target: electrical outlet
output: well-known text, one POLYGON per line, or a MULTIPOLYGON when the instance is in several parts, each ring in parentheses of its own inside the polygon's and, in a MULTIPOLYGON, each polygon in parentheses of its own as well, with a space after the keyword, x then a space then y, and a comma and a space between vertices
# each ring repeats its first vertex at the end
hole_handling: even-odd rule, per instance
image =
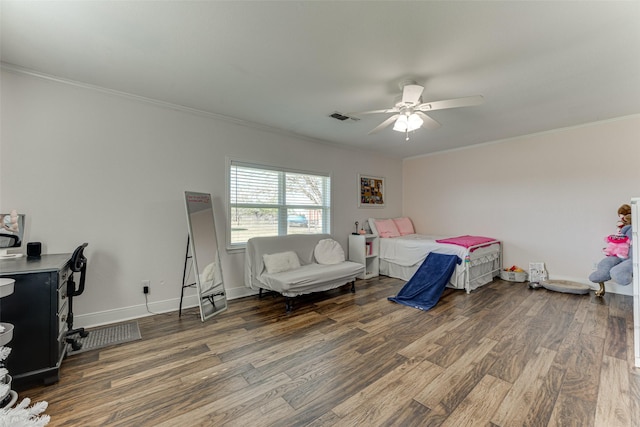
POLYGON ((145 294, 149 294, 150 292, 150 280, 142 280, 143 293, 145 294))

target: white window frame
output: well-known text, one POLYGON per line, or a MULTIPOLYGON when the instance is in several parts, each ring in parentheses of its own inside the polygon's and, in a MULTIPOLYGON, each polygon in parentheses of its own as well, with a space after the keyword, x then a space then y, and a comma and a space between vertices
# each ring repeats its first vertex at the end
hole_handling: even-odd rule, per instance
MULTIPOLYGON (((278 220, 278 235, 287 235, 287 209, 308 209, 310 208, 323 210, 322 221, 322 233, 331 234, 333 210, 332 198, 333 190, 333 183, 332 174, 327 172, 321 172, 288 168, 276 165, 260 163, 227 157, 226 162, 226 212, 227 216, 226 223, 226 248, 228 252, 244 251, 246 247, 246 242, 242 243, 231 243, 231 231, 232 209, 234 206, 231 202, 231 168, 234 166, 240 166, 286 173, 304 174, 309 175, 325 177, 329 179, 328 191, 323 194, 325 198, 323 206, 309 205, 287 205, 285 200, 286 194, 284 189, 285 179, 280 179, 279 203, 271 205, 261 204, 252 206, 264 208, 272 208, 279 209, 278 220)), ((248 207, 253 205, 246 204, 248 207)))

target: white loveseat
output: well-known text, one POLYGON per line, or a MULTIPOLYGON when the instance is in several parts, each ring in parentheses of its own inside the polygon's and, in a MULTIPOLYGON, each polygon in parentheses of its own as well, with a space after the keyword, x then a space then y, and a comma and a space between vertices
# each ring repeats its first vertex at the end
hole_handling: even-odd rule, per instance
MULTIPOLYGON (((364 271, 364 265, 357 263, 346 261, 331 264, 319 264, 314 253, 320 240, 331 239, 329 234, 302 234, 296 235, 261 237, 253 238, 248 241, 245 256, 245 286, 255 290, 265 289, 277 292, 287 297, 291 297, 332 289, 351 283, 353 293, 355 278, 364 271), (264 255, 282 254, 288 252, 294 252, 297 256, 300 266, 289 270, 269 273, 265 265, 264 255)), ((291 310, 291 302, 287 299, 287 310, 291 310)))

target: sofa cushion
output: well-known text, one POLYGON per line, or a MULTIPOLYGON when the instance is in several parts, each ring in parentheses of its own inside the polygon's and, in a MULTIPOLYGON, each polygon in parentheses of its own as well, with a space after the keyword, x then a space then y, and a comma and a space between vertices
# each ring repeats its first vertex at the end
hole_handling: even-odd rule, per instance
POLYGON ((343 249, 341 245, 336 241, 332 239, 324 239, 319 241, 315 247, 314 251, 314 255, 316 260, 319 264, 327 264, 325 265, 337 264, 345 261, 345 254, 343 249))
POLYGON ((287 271, 273 274, 264 272, 258 279, 268 288, 279 292, 286 296, 291 296, 331 289, 354 280, 357 275, 363 273, 364 267, 362 264, 346 261, 338 264, 328 265, 323 265, 315 263, 304 265, 297 269, 287 271))
POLYGON ((264 254, 263 257, 265 267, 268 273, 277 273, 291 270, 295 269, 300 268, 300 263, 298 257, 296 253, 292 251, 283 252, 271 254, 264 254))

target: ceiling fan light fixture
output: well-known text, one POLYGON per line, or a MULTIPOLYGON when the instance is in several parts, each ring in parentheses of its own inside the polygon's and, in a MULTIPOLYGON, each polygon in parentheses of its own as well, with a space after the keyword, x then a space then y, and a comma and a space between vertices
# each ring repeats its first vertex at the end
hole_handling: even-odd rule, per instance
POLYGON ((408 130, 409 124, 408 119, 406 115, 400 115, 396 121, 394 125, 393 130, 400 132, 405 132, 408 130))
POLYGON ((415 114, 411 114, 408 118, 408 131, 413 131, 418 129, 421 127, 423 123, 423 119, 416 114, 414 113, 415 114))
POLYGON ((423 123, 423 119, 413 112, 412 114, 408 115, 401 115, 396 121, 394 125, 393 130, 400 132, 411 132, 420 128, 423 123))

